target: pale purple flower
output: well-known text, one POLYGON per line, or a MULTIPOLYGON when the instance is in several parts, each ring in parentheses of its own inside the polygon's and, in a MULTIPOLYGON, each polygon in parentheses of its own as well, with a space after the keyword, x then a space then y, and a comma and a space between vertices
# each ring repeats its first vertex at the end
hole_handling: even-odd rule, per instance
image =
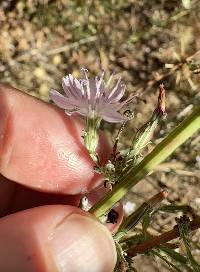
POLYGON ((108 81, 106 85, 104 79, 104 72, 102 72, 101 76, 90 79, 88 78, 86 69, 82 69, 84 74, 84 79, 80 80, 76 79, 70 74, 64 77, 62 81, 62 86, 66 95, 61 94, 55 90, 51 90, 50 95, 51 100, 58 106, 64 109, 67 114, 77 113, 83 116, 91 118, 99 118, 112 123, 125 121, 128 117, 121 115, 118 111, 132 101, 134 97, 133 96, 122 102, 120 101, 124 94, 125 90, 125 85, 121 83, 121 78, 111 88, 112 75, 108 81))

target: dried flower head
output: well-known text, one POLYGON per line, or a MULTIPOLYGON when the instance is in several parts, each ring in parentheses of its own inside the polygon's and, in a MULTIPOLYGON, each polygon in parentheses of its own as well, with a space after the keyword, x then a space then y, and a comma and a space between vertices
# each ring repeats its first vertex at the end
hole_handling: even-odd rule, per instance
POLYGON ((51 100, 57 105, 65 110, 67 114, 77 113, 84 116, 91 118, 99 118, 112 123, 118 122, 122 122, 128 119, 126 116, 120 114, 118 111, 133 100, 134 96, 133 96, 122 102, 120 101, 124 94, 125 90, 125 85, 123 85, 120 78, 112 88, 110 87, 112 79, 112 75, 108 81, 105 85, 104 76, 104 72, 102 72, 101 76, 89 79, 87 75, 87 69, 82 69, 84 75, 84 79, 79 80, 75 78, 70 74, 64 77, 62 83, 63 88, 66 95, 66 97, 55 90, 51 90, 50 95, 51 100))

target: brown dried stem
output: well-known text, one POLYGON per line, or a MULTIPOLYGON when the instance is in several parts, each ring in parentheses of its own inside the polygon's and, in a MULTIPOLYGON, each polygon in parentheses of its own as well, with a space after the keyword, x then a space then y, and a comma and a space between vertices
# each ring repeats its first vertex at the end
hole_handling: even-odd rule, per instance
MULTIPOLYGON (((179 237, 180 235, 179 230, 177 224, 173 229, 160 235, 156 237, 151 238, 147 240, 142 243, 132 247, 127 251, 128 256, 134 257, 135 256, 138 254, 142 254, 147 252, 152 249, 164 244, 165 244, 170 241, 179 237)), ((190 222, 190 230, 192 231, 197 229, 200 228, 200 217, 196 217, 195 219, 190 222)))

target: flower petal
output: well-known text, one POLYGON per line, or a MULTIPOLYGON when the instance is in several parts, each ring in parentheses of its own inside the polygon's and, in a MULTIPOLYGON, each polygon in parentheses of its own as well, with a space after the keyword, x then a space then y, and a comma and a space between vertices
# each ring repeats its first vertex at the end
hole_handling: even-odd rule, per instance
POLYGON ((114 71, 110 76, 107 82, 105 87, 108 88, 112 81, 114 75, 114 71))
POLYGON ((67 75, 69 76, 63 77, 62 86, 67 96, 71 98, 81 98, 82 94, 82 90, 81 85, 79 86, 77 83, 77 81, 75 85, 75 79, 71 74, 67 75), (80 87, 79 89, 78 86, 80 87))
POLYGON ((113 96, 115 95, 115 93, 116 91, 118 95, 119 91, 120 89, 121 91, 120 81, 121 83, 121 78, 119 78, 116 84, 112 90, 108 95, 107 97, 108 101, 111 101, 113 96))
POLYGON ((58 106, 63 109, 71 111, 72 110, 78 108, 85 108, 86 106, 82 100, 78 99, 74 99, 66 97, 61 94, 55 90, 51 90, 49 95, 51 100, 58 106))
POLYGON ((132 102, 137 96, 135 95, 133 96, 132 96, 126 99, 125 101, 121 102, 122 107, 121 105, 122 108, 123 106, 128 104, 132 102))
POLYGON ((94 79, 89 79, 90 96, 91 105, 94 106, 95 104, 97 90, 96 83, 94 79))
MULTIPOLYGON (((80 94, 81 88, 77 88, 77 84, 75 84, 75 80, 76 80, 71 73, 70 75, 69 73, 68 77, 69 81, 69 85, 71 89, 72 92, 76 95, 77 94, 80 98, 80 94)), ((79 87, 81 87, 80 85, 79 87)))
POLYGON ((105 72, 103 71, 99 79, 98 77, 95 78, 96 86, 96 94, 95 98, 98 99, 102 94, 103 84, 103 80, 105 72))
POLYGON ((101 100, 101 103, 99 103, 98 107, 100 110, 103 109, 103 111, 111 111, 109 110, 114 111, 119 111, 123 106, 124 105, 120 102, 114 103, 109 103, 104 101, 102 102, 101 100))
POLYGON ((112 95, 113 96, 109 98, 109 101, 110 103, 117 102, 122 98, 125 92, 125 86, 119 86, 117 91, 114 91, 116 92, 112 95))
POLYGON ((51 90, 49 96, 52 101, 58 106, 63 109, 69 109, 73 108, 72 105, 69 104, 68 101, 67 97, 66 97, 62 95, 58 92, 55 90, 51 90))
POLYGON ((114 111, 112 112, 106 112, 105 110, 105 112, 101 114, 102 119, 103 119, 108 122, 113 123, 123 122, 127 120, 127 118, 119 113, 114 111))
POLYGON ((99 78, 89 79, 87 73, 89 72, 85 69, 82 70, 84 74, 84 79, 80 80, 76 79, 70 74, 64 77, 62 81, 62 85, 65 92, 66 96, 64 96, 58 92, 53 89, 50 94, 50 98, 60 107, 66 110, 67 114, 76 113, 88 117, 92 113, 96 116, 102 118, 106 121, 114 123, 126 121, 127 117, 123 116, 118 112, 121 108, 129 103, 133 100, 134 96, 131 97, 122 102, 119 102, 123 96, 125 91, 125 86, 121 85, 121 80, 120 78, 110 92, 108 89, 108 86, 112 79, 112 75, 109 80, 109 81, 106 85, 103 79, 104 77, 104 71, 99 78))

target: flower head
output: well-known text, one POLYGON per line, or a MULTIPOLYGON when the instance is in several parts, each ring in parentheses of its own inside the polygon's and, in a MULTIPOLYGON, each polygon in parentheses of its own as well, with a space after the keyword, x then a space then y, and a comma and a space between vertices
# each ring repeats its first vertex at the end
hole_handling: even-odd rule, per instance
POLYGON ((124 94, 125 90, 125 86, 121 83, 121 79, 118 80, 112 88, 110 87, 112 79, 112 75, 108 81, 105 85, 104 76, 104 72, 102 72, 101 76, 90 79, 88 78, 86 69, 83 69, 84 79, 79 80, 75 78, 70 74, 64 77, 62 82, 62 86, 65 92, 65 96, 61 94, 55 90, 51 90, 50 95, 51 100, 57 105, 65 110, 67 114, 77 113, 85 117, 103 119, 111 123, 127 121, 127 117, 120 114, 118 111, 133 100, 133 96, 122 102, 120 101, 124 94))

